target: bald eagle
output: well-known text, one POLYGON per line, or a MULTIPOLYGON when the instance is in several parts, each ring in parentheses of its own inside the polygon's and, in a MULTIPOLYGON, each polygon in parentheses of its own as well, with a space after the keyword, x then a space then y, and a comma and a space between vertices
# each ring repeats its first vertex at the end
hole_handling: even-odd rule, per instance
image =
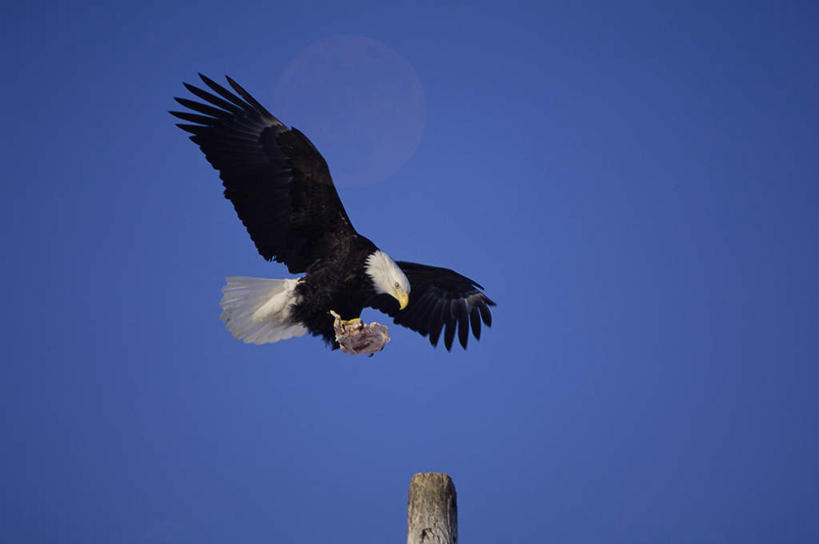
POLYGON ((480 339, 481 323, 491 327, 490 300, 477 282, 449 269, 395 260, 354 229, 336 191, 324 158, 304 134, 283 124, 231 78, 226 78, 234 93, 201 73, 200 77, 210 91, 185 83, 185 88, 202 101, 175 97, 177 102, 190 111, 170 111, 172 115, 187 122, 176 125, 191 134, 190 139, 201 148, 210 164, 219 172, 225 189, 224 196, 229 199, 262 257, 285 264, 290 273, 302 276, 290 279, 228 277, 221 302, 227 329, 237 338, 256 345, 308 334, 321 337, 334 348, 338 348, 331 311, 350 321, 357 320, 365 307, 375 308, 391 316, 395 323, 418 332, 436 346, 443 330, 445 348, 450 351, 456 331, 461 345, 466 349, 470 327, 475 338, 480 339))

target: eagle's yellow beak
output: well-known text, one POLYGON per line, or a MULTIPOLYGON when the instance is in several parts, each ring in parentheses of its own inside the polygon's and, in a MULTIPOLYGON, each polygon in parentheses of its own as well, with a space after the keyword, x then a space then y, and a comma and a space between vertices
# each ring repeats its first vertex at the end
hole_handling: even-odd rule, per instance
POLYGON ((399 288, 395 288, 393 296, 399 301, 400 311, 406 308, 409 302, 409 294, 399 288))

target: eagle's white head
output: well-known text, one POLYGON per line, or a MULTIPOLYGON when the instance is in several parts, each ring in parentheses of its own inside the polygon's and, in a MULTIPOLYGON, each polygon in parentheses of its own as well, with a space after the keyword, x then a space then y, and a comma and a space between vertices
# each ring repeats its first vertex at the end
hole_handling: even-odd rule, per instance
POLYGON ((365 269, 372 281, 376 293, 381 294, 387 294, 394 297, 399 303, 401 309, 403 310, 409 303, 410 284, 406 276, 401 269, 387 254, 379 249, 367 257, 365 269))

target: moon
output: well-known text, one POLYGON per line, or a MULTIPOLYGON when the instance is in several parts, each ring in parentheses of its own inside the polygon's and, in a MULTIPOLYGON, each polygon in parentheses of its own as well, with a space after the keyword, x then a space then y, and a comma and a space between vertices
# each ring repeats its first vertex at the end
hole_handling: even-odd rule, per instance
POLYGON ((360 35, 345 35, 330 37, 311 44, 299 52, 287 66, 277 82, 274 93, 274 102, 284 121, 305 133, 326 159, 335 183, 340 186, 359 187, 385 181, 398 171, 414 154, 421 140, 426 122, 426 103, 422 85, 412 65, 394 50, 380 41, 360 35))

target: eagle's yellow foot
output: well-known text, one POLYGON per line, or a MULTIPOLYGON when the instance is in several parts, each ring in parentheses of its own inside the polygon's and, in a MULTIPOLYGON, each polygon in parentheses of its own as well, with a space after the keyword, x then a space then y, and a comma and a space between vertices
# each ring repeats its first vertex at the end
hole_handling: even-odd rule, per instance
POLYGON ((335 312, 331 310, 330 313, 334 319, 334 327, 338 329, 345 330, 361 329, 364 325, 360 318, 354 318, 349 320, 345 320, 341 319, 340 315, 335 312))

